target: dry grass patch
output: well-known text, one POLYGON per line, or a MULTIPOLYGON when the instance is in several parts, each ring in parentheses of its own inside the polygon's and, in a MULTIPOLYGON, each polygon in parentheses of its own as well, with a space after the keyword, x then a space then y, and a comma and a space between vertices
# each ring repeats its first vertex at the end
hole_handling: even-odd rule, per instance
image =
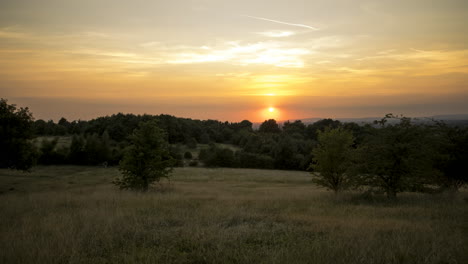
POLYGON ((372 202, 356 199, 356 194, 349 193, 337 198, 332 194, 312 185, 308 174, 303 172, 231 169, 177 168, 170 183, 144 194, 120 191, 109 183, 119 174, 115 168, 64 167, 40 167, 30 174, 0 170, 0 238, 0 263, 269 263, 466 263, 468 203, 463 200, 467 193, 461 193, 455 199, 403 193, 398 203, 372 202), (8 190, 16 182, 17 189, 8 190))

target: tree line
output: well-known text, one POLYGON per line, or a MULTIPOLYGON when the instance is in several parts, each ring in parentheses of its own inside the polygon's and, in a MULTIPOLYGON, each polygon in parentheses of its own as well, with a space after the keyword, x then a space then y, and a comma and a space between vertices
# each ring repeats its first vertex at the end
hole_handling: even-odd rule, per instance
POLYGON ((171 152, 179 165, 183 163, 183 154, 180 146, 185 146, 194 150, 198 144, 206 144, 210 146, 208 150, 203 150, 197 163, 213 167, 234 167, 303 170, 307 169, 312 159, 311 150, 316 144, 317 132, 325 127, 344 125, 358 131, 362 128, 354 123, 342 124, 337 120, 326 119, 307 125, 300 121, 286 122, 281 126, 273 119, 264 121, 257 130, 253 128, 253 123, 247 120, 239 122, 222 122, 215 120, 196 120, 165 115, 138 115, 121 113, 86 121, 79 120, 70 122, 62 117, 58 122, 39 120, 31 122, 32 136, 37 137, 48 137, 35 144, 38 146, 39 164, 62 164, 95 165, 106 163, 110 165, 116 165, 122 157, 123 151, 128 145, 130 136, 140 123, 151 121, 157 122, 159 127, 165 132, 166 138, 171 147, 171 152), (61 146, 53 137, 66 136, 72 137, 70 146, 61 146), (237 146, 241 150, 235 151, 219 147, 219 143, 237 146))
POLYGON ((149 115, 117 114, 85 121, 69 121, 62 117, 58 122, 39 120, 34 121, 28 108, 17 108, 1 98, 0 105, 1 140, 0 167, 26 170, 35 164, 117 165, 125 160, 125 156, 135 145, 135 133, 142 129, 141 124, 152 123, 161 139, 167 143, 168 150, 166 159, 171 161, 171 166, 182 166, 184 158, 190 160, 193 166, 253 168, 294 170, 311 170, 315 182, 337 192, 350 188, 361 188, 384 191, 391 198, 401 191, 434 191, 438 189, 457 189, 467 182, 468 146, 468 128, 450 126, 438 121, 427 123, 416 123, 407 117, 389 115, 370 124, 343 123, 337 120, 324 119, 311 124, 305 124, 299 120, 293 122, 287 121, 281 125, 272 119, 264 121, 256 130, 250 121, 234 122, 222 122, 215 120, 196 120, 165 115, 149 115), (182 149, 194 149, 200 144, 207 144, 207 148, 200 150, 198 160, 193 160, 191 152, 182 153, 182 149), (61 145, 57 136, 67 136, 72 139, 70 144, 61 145), (222 144, 230 144, 236 148, 227 148, 222 144), (34 142, 35 138, 42 138, 41 142, 34 142))

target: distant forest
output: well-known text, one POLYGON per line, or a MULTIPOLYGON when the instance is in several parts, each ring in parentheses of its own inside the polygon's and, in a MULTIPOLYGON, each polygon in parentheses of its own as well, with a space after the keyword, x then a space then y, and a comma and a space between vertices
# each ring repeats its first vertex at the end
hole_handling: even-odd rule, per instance
POLYGON ((214 167, 227 167, 260 168, 294 170, 307 170, 312 160, 311 151, 317 143, 317 131, 322 130, 328 127, 334 128, 341 127, 353 131, 357 144, 361 143, 370 125, 361 126, 355 123, 342 123, 336 120, 324 119, 308 125, 299 120, 292 122, 288 121, 280 125, 273 119, 267 120, 260 125, 258 129, 253 129, 253 123, 247 120, 239 122, 222 122, 215 120, 196 120, 165 115, 139 115, 118 113, 110 116, 101 117, 88 121, 69 121, 62 117, 56 124, 52 121, 36 120, 32 126, 35 137, 46 137, 37 143, 42 154, 38 162, 42 164, 71 164, 94 165, 106 163, 110 165, 117 165, 122 155, 122 151, 127 145, 127 140, 133 131, 142 122, 156 120, 160 128, 166 132, 167 139, 172 147, 171 151, 181 166, 184 158, 190 157, 199 144, 207 145, 199 153, 198 159, 192 159, 192 165, 202 165, 214 167), (71 137, 71 143, 67 146, 61 145, 58 138, 64 136, 71 137))

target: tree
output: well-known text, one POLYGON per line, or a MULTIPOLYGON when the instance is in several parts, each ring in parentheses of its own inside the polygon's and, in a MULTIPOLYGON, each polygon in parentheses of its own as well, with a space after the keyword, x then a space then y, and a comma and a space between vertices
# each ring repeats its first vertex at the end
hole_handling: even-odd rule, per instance
POLYGON ((388 199, 395 199, 398 192, 422 190, 427 175, 433 173, 431 161, 434 152, 431 145, 428 141, 428 131, 421 125, 412 124, 410 118, 394 116, 389 114, 381 120, 376 122, 380 127, 373 130, 373 133, 369 136, 364 144, 359 148, 358 169, 360 184, 382 189, 387 195, 388 199), (399 123, 393 124, 387 124, 388 119, 395 119, 399 119, 399 123))
POLYGON ((76 164, 81 165, 86 164, 86 153, 84 148, 85 148, 86 141, 83 135, 75 135, 77 134, 73 135, 68 156, 68 161, 72 164, 76 164))
POLYGON ((436 131, 430 131, 437 136, 434 141, 437 149, 437 155, 434 162, 435 164, 435 168, 441 173, 436 173, 435 183, 443 190, 447 190, 451 192, 456 192, 464 185, 468 184, 468 174, 466 173, 468 169, 468 128, 451 127, 441 122, 437 122, 436 131))
POLYGON ((276 144, 275 143, 271 144, 267 144, 267 146, 272 146, 272 155, 274 159, 274 164, 276 169, 281 169, 290 170, 297 169, 300 167, 300 163, 304 157, 298 152, 297 146, 291 137, 287 136, 282 136, 276 144))
POLYGON ((58 137, 49 140, 45 138, 44 138, 40 144, 39 151, 40 157, 39 155, 38 162, 40 164, 46 165, 57 164, 63 164, 65 161, 68 154, 69 149, 66 146, 58 147, 58 137))
POLYGON ((329 127, 332 128, 337 128, 341 126, 342 125, 340 121, 331 119, 327 118, 329 119, 323 119, 316 122, 312 124, 309 124, 306 128, 306 136, 310 139, 316 140, 317 139, 318 131, 321 131, 329 127))
POLYGON ((238 128, 244 130, 251 132, 253 131, 252 124, 253 126, 253 123, 247 120, 244 120, 239 123, 238 124, 238 128))
POLYGON ((301 120, 297 120, 293 122, 290 122, 288 119, 283 125, 283 132, 289 135, 295 136, 296 137, 303 138, 304 135, 306 130, 306 126, 301 120))
POLYGON ((15 104, 9 105, 6 99, 0 98, 0 168, 9 168, 21 170, 27 170, 31 168, 35 161, 36 155, 35 147, 31 141, 33 137, 33 128, 32 130, 33 118, 27 107, 17 109, 15 104))
POLYGON ((170 154, 169 147, 165 134, 157 125, 156 121, 149 121, 140 124, 139 128, 135 129, 132 135, 129 137, 130 145, 125 152, 122 160, 120 161, 119 168, 122 174, 122 178, 116 180, 113 182, 122 189, 129 189, 133 190, 148 191, 149 185, 154 182, 158 182, 163 178, 168 178, 174 164, 174 161, 170 154))
POLYGON ((351 182, 351 177, 347 173, 351 163, 352 147, 354 140, 352 132, 341 128, 328 128, 322 131, 318 131, 318 146, 312 151, 313 157, 313 161, 310 167, 313 169, 312 175, 314 175, 313 182, 332 190, 337 194, 340 191, 348 187, 351 182))
POLYGON ((278 124, 277 124, 276 120, 272 119, 268 119, 270 120, 265 120, 260 126, 259 128, 259 132, 266 133, 280 133, 281 131, 278 124))

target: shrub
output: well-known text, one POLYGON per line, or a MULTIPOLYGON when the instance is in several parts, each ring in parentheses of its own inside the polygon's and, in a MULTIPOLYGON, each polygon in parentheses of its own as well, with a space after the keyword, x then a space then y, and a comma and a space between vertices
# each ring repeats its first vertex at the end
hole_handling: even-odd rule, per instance
POLYGON ((193 157, 191 152, 188 151, 184 153, 184 158, 187 159, 192 159, 192 157, 193 157))

